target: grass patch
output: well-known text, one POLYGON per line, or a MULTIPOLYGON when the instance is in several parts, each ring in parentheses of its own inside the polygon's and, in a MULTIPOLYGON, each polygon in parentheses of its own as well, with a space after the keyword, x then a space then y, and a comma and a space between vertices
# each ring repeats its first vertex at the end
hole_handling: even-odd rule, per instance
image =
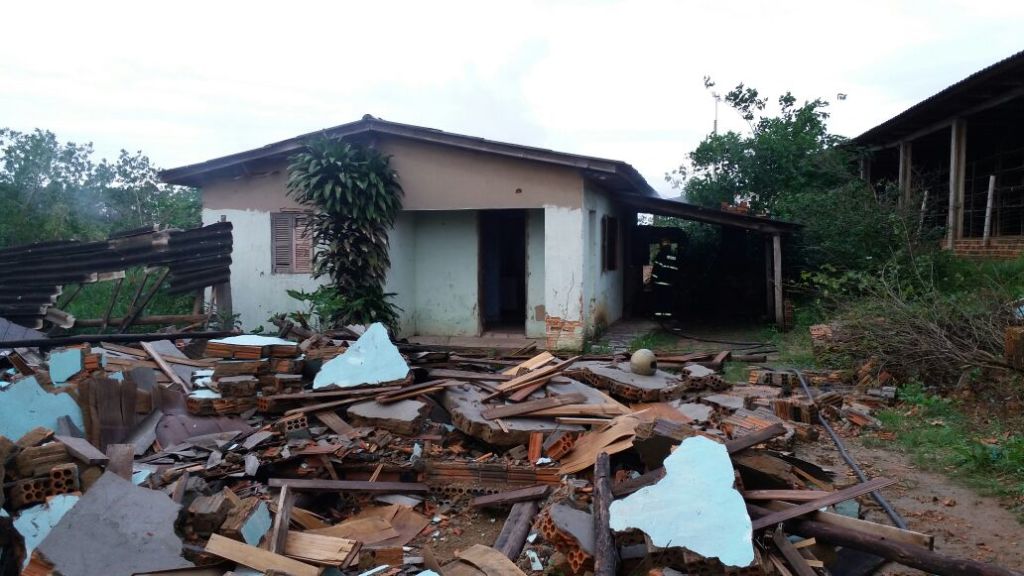
MULTIPOLYGON (((909 455, 914 463, 923 469, 945 473, 984 495, 995 496, 1006 501, 1024 522, 1024 435, 1005 430, 998 419, 987 422, 979 422, 969 417, 955 401, 928 393, 919 385, 907 385, 900 390, 902 403, 899 407, 882 411, 877 415, 888 433, 894 435, 896 444, 909 455)), ((883 441, 875 435, 867 445, 881 446, 883 441)))
MULTIPOLYGON (((64 310, 81 319, 94 319, 103 318, 117 285, 117 281, 105 281, 85 285, 64 310)), ((195 294, 168 295, 166 282, 145 308, 143 315, 187 314, 191 312, 195 294)), ((145 276, 142 268, 136 268, 128 270, 117 294, 116 301, 111 314, 111 318, 119 318, 126 314, 140 284, 145 276)), ((129 332, 144 332, 154 329, 154 326, 131 326, 129 332)), ((156 279, 155 274, 150 276, 140 301, 151 288, 156 279)), ((67 287, 65 291, 65 298, 75 287, 67 287)), ((83 330, 95 333, 95 327, 83 330)))
POLYGON ((629 344, 629 351, 632 352, 641 349, 648 349, 653 351, 671 349, 669 350, 678 351, 679 337, 661 330, 655 330, 646 334, 640 335, 631 340, 629 344))

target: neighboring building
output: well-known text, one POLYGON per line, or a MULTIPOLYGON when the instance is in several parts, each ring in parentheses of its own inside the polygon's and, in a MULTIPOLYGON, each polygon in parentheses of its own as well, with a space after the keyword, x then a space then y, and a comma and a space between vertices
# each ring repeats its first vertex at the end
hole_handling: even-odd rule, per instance
MULTIPOLYGON (((235 235, 231 280, 232 306, 246 328, 265 323, 272 314, 298 309, 299 303, 285 294, 288 289, 314 290, 318 283, 309 276, 310 246, 301 233, 303 210, 286 194, 287 160, 311 137, 324 135, 373 146, 390 155, 404 192, 403 209, 390 235, 391 265, 386 287, 402 310, 400 335, 474 336, 499 333, 546 339, 548 348, 580 348, 585 337, 622 317, 641 280, 640 263, 626 261, 638 212, 663 214, 734 227, 748 232, 779 235, 794 227, 762 218, 710 210, 660 198, 638 172, 627 163, 492 141, 367 117, 362 120, 206 162, 163 172, 165 182, 201 187, 204 223, 231 220, 235 235)), ((777 297, 781 311, 781 292, 766 284, 767 299, 777 297)), ((646 247, 632 252, 646 254, 646 247)))
POLYGON ((1024 249, 1024 52, 1020 52, 973 74, 855 138, 852 143, 866 148, 869 154, 863 167, 864 176, 874 183, 897 182, 902 204, 921 210, 922 223, 945 227, 944 247, 955 249, 958 254, 997 257, 1017 257, 1024 249))

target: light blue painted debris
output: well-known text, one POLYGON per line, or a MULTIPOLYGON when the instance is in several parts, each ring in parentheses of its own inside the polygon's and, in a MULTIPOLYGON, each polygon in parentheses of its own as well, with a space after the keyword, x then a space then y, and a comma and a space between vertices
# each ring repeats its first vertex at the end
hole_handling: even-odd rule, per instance
POLYGON ((0 390, 0 434, 11 439, 18 439, 30 430, 41 426, 57 430, 57 420, 62 416, 69 416, 72 422, 80 429, 85 429, 81 410, 72 397, 66 393, 52 394, 42 389, 34 377, 26 377, 10 385, 6 389, 0 390))
POLYGON ((83 369, 83 358, 82 349, 72 348, 73 349, 58 350, 50 353, 48 361, 49 365, 49 372, 51 379, 56 385, 61 386, 66 385, 68 380, 83 369))
POLYGON ((262 538, 270 529, 272 525, 272 521, 268 507, 265 502, 260 502, 257 507, 242 526, 241 533, 244 541, 248 544, 254 546, 258 546, 262 538))
POLYGON ((200 390, 196 390, 190 393, 190 397, 205 399, 208 398, 217 399, 222 397, 219 393, 209 389, 202 389, 200 390))
POLYGON ((133 471, 132 478, 131 480, 134 485, 139 486, 147 480, 152 474, 152 470, 144 469, 146 470, 137 470, 133 471))
POLYGON ((14 527, 24 539, 26 551, 23 568, 27 566, 33 551, 46 537, 52 529, 63 517, 67 511, 78 503, 79 495, 60 494, 52 497, 46 503, 33 506, 22 510, 14 523, 14 527))
POLYGON ((122 372, 118 371, 119 372, 110 373, 109 372, 108 377, 114 380, 119 381, 124 381, 124 376, 122 372))
POLYGON ((752 525, 742 497, 734 488, 734 470, 725 446, 701 436, 687 438, 664 462, 666 474, 662 480, 610 505, 610 528, 618 532, 636 528, 646 533, 656 547, 682 547, 706 557, 717 557, 727 566, 744 567, 753 563, 752 525))
POLYGON ((531 570, 540 572, 544 570, 544 567, 539 557, 535 551, 531 550, 527 550, 527 555, 531 564, 531 570))
POLYGON ((438 573, 432 570, 425 570, 417 574, 417 576, 440 576, 438 573))
POLYGON ((314 390, 334 386, 341 388, 397 381, 405 378, 409 370, 408 366, 396 347, 391 342, 385 327, 379 323, 374 323, 346 352, 324 363, 314 379, 314 390))
POLYGON ((390 565, 385 564, 360 573, 358 576, 372 576, 386 571, 390 569, 390 565))

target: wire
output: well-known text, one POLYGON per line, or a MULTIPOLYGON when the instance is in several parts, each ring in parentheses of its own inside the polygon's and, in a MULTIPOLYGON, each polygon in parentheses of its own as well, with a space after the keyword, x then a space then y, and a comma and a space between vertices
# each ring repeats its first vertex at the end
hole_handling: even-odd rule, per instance
MULTIPOLYGON (((845 445, 824 417, 819 413, 817 414, 819 423, 824 427, 833 441, 841 456, 862 482, 868 482, 866 475, 847 451, 845 445)), ((907 529, 907 525, 904 519, 878 491, 870 492, 873 499, 879 504, 896 526, 902 529, 907 529)), ((790 369, 797 377, 803 389, 809 400, 814 401, 813 396, 802 373, 799 369, 794 368, 790 369)))

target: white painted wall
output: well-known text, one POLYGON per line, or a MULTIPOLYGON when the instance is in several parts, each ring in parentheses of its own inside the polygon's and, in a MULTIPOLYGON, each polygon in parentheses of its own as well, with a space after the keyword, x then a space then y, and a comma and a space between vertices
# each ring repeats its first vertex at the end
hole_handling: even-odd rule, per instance
POLYGON ((588 335, 609 325, 622 317, 624 302, 624 260, 623 241, 626 224, 623 211, 615 209, 607 192, 590 188, 584 188, 584 208, 588 214, 587 235, 585 239, 587 256, 584 268, 585 279, 584 288, 585 305, 584 314, 587 323, 588 335), (613 271, 602 271, 601 236, 601 221, 606 216, 619 218, 618 251, 618 268, 613 271))
POLYGON ((479 253, 478 212, 462 211, 415 211, 415 296, 414 323, 417 334, 461 336, 480 334, 479 305, 479 253))
MULTIPOLYGON (((545 241, 544 258, 545 304, 547 316, 569 323, 581 323, 583 319, 584 252, 585 218, 582 209, 554 206, 544 206, 544 235, 545 241)), ((549 328, 547 346, 554 348, 580 348, 584 337, 582 325, 554 338, 549 328)))
POLYGON ((546 313, 545 290, 545 225, 544 210, 528 210, 527 215, 527 258, 526 265, 527 279, 526 302, 526 336, 532 338, 542 338, 545 334, 545 317, 546 313))
POLYGON ((301 309, 301 303, 287 295, 286 290, 290 289, 314 291, 321 284, 306 274, 271 274, 271 246, 270 213, 256 210, 222 209, 203 209, 202 216, 203 225, 208 225, 220 221, 222 216, 234 226, 234 239, 231 268, 232 303, 234 312, 239 314, 243 329, 250 330, 262 325, 269 329, 277 329, 267 321, 275 314, 294 311, 301 309))

